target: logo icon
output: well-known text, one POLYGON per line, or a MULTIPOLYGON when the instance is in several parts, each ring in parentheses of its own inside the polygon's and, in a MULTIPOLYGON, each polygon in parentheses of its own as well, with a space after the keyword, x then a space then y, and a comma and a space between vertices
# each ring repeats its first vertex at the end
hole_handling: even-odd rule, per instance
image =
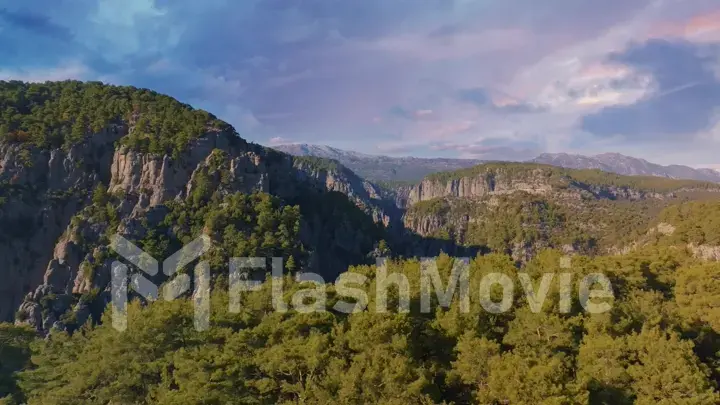
MULTIPOLYGON (((155 277, 159 272, 159 264, 157 260, 125 238, 118 234, 111 236, 111 247, 118 254, 141 271, 131 274, 128 282, 128 266, 120 261, 112 262, 112 324, 115 329, 121 332, 127 330, 127 315, 128 287, 147 300, 153 301, 159 298, 159 291, 158 286, 144 276, 155 277)), ((208 262, 200 262, 195 267, 194 273, 195 279, 193 296, 195 307, 195 326, 197 330, 205 330, 209 327, 210 299, 210 271, 208 262)), ((162 273, 169 278, 177 274, 181 269, 200 257, 210 249, 212 240, 206 235, 202 235, 173 254, 162 263, 162 273)), ((162 298, 167 301, 172 301, 190 290, 192 280, 188 274, 181 273, 163 285, 162 290, 162 298)))

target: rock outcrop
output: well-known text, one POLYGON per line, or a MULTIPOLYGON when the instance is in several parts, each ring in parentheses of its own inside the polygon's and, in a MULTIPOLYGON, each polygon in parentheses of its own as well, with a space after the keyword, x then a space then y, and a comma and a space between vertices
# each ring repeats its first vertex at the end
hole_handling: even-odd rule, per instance
POLYGON ((695 257, 703 260, 710 261, 720 261, 720 246, 699 245, 691 244, 688 247, 695 257))
POLYGON ((526 176, 521 177, 502 170, 487 170, 457 178, 439 178, 432 176, 424 180, 418 185, 410 189, 408 193, 408 205, 412 205, 418 202, 447 197, 466 198, 474 198, 487 196, 493 194, 505 194, 520 191, 536 194, 544 194, 550 192, 552 188, 542 170, 529 171, 526 176))
POLYGON ((544 165, 524 164, 490 164, 455 172, 430 176, 407 192, 407 205, 411 206, 419 202, 442 198, 480 198, 493 195, 503 195, 518 192, 540 195, 555 194, 567 199, 623 199, 627 200, 660 199, 672 197, 672 192, 664 193, 627 186, 607 184, 596 184, 579 180, 565 173, 560 169, 544 165))

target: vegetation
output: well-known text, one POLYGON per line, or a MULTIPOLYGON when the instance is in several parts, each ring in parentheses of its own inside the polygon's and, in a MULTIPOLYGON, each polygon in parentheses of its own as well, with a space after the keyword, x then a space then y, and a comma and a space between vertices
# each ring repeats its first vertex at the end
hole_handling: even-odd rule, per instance
POLYGON ((720 245, 720 203, 716 201, 693 201, 671 206, 664 210, 659 217, 657 222, 670 224, 674 229, 671 235, 666 235, 666 241, 672 244, 683 243, 689 243, 699 245, 705 244, 715 246, 720 245))
POLYGON ((718 189, 718 185, 715 183, 692 180, 685 180, 648 176, 625 176, 606 172, 599 170, 572 170, 567 169, 567 174, 574 180, 583 183, 599 186, 628 188, 643 191, 664 193, 688 189, 718 189))
POLYGON ((0 404, 3 403, 3 397, 8 402, 12 403, 21 399, 20 391, 17 385, 16 373, 26 368, 31 365, 30 358, 31 353, 30 346, 31 342, 37 339, 35 331, 27 327, 17 327, 12 325, 0 323, 0 404))
POLYGON ((331 172, 340 170, 341 165, 335 160, 315 157, 313 156, 293 156, 293 160, 295 165, 299 165, 303 167, 318 171, 326 171, 331 172))
POLYGON ((612 248, 621 247, 631 243, 647 233, 651 224, 664 207, 674 201, 650 199, 639 201, 613 200, 601 200, 569 201, 551 196, 542 196, 521 192, 516 192, 510 195, 499 195, 477 200, 465 199, 434 199, 415 204, 408 210, 406 221, 409 225, 431 218, 440 225, 427 236, 439 238, 450 238, 455 242, 465 246, 481 246, 497 252, 511 252, 519 248, 536 246, 560 248, 567 245, 586 254, 601 254, 612 248))
MULTIPOLYGON (((299 238, 301 216, 299 207, 285 205, 277 198, 265 193, 244 194, 240 193, 229 194, 223 197, 218 193, 206 195, 206 189, 198 186, 189 201, 169 201, 162 205, 154 207, 155 214, 143 219, 134 230, 144 237, 134 241, 154 258, 166 258, 202 234, 210 235, 214 248, 207 254, 212 270, 225 271, 230 257, 283 257, 306 262, 307 254, 299 238)), ((83 241, 79 234, 73 238, 88 250, 109 245, 111 235, 115 234, 119 225, 116 206, 121 202, 116 198, 108 195, 104 187, 100 186, 95 191, 92 198, 96 202, 73 219, 72 229, 80 229, 93 224, 102 224, 106 230, 98 240, 83 241)), ((84 262, 82 267, 93 271, 96 266, 101 266, 106 258, 101 255, 84 262)))
MULTIPOLYGON (((534 314, 520 287, 514 291, 515 304, 508 313, 492 314, 472 295, 468 313, 461 311, 458 295, 447 309, 436 303, 431 313, 420 312, 420 263, 415 260, 389 262, 389 271, 405 274, 411 287, 410 313, 399 312, 397 290, 391 289, 389 313, 377 313, 375 266, 353 267, 348 271, 369 277, 362 289, 367 292, 367 309, 348 315, 333 310, 338 301, 359 303, 330 285, 322 291, 328 311, 308 313, 296 312, 290 298, 317 288, 286 278, 283 298, 291 311, 283 313, 272 310, 271 283, 265 283, 259 291, 242 294, 239 313, 228 312, 228 293, 216 289, 213 298, 212 329, 201 333, 194 330, 192 300, 160 302, 145 306, 136 301, 129 306, 128 333, 118 333, 108 324, 84 328, 74 334, 57 333, 33 344, 32 364, 14 378, 20 388, 14 395, 34 405, 127 403, 170 404, 246 403, 251 404, 328 403, 358 404, 371 403, 400 404, 470 403, 485 404, 717 404, 720 351, 717 321, 696 318, 707 301, 720 300, 720 291, 705 289, 701 301, 685 302, 695 297, 692 285, 700 285, 720 272, 718 264, 700 266, 683 253, 650 249, 619 257, 574 258, 571 271, 576 279, 600 269, 612 280, 615 294, 611 311, 601 314, 584 313, 575 295, 569 313, 558 312, 558 286, 552 283, 546 304, 534 314)), ((482 278, 493 271, 507 274, 520 286, 517 270, 508 256, 491 254, 470 261, 470 291, 477 292, 482 278)), ((537 281, 544 272, 556 271, 562 254, 546 250, 521 269, 537 281)), ((437 263, 441 277, 448 277, 454 263, 450 257, 440 256, 437 263)))
POLYGON ((122 139, 122 143, 140 151, 155 153, 171 153, 176 155, 187 148, 190 141, 198 138, 211 131, 233 131, 230 126, 204 111, 196 110, 171 98, 149 90, 106 85, 98 82, 85 83, 76 81, 37 83, 27 83, 16 81, 0 81, 0 141, 18 142, 41 148, 70 147, 84 141, 87 136, 115 127, 126 125, 130 127, 129 134, 122 139))

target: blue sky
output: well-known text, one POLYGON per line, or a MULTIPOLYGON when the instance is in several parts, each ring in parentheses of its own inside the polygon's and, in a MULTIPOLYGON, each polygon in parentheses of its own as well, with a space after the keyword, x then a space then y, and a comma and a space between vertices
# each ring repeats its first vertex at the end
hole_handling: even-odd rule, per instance
POLYGON ((295 142, 324 144, 373 154, 521 159, 543 152, 601 153, 613 151, 638 156, 657 162, 720 167, 720 3, 716 0, 207 0, 0 0, 0 78, 39 81, 71 78, 148 87, 210 111, 233 124, 244 138, 266 145, 295 142))

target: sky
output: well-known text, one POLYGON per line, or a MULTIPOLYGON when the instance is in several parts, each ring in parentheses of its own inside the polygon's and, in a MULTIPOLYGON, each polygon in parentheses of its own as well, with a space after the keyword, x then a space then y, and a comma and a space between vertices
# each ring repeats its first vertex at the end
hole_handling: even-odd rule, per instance
POLYGON ((0 80, 38 81, 76 79, 151 88, 208 111, 233 124, 242 137, 259 144, 306 143, 321 144, 372 154, 523 160, 544 152, 592 153, 619 152, 661 163, 720 168, 720 0, 173 0, 0 0, 0 80))

